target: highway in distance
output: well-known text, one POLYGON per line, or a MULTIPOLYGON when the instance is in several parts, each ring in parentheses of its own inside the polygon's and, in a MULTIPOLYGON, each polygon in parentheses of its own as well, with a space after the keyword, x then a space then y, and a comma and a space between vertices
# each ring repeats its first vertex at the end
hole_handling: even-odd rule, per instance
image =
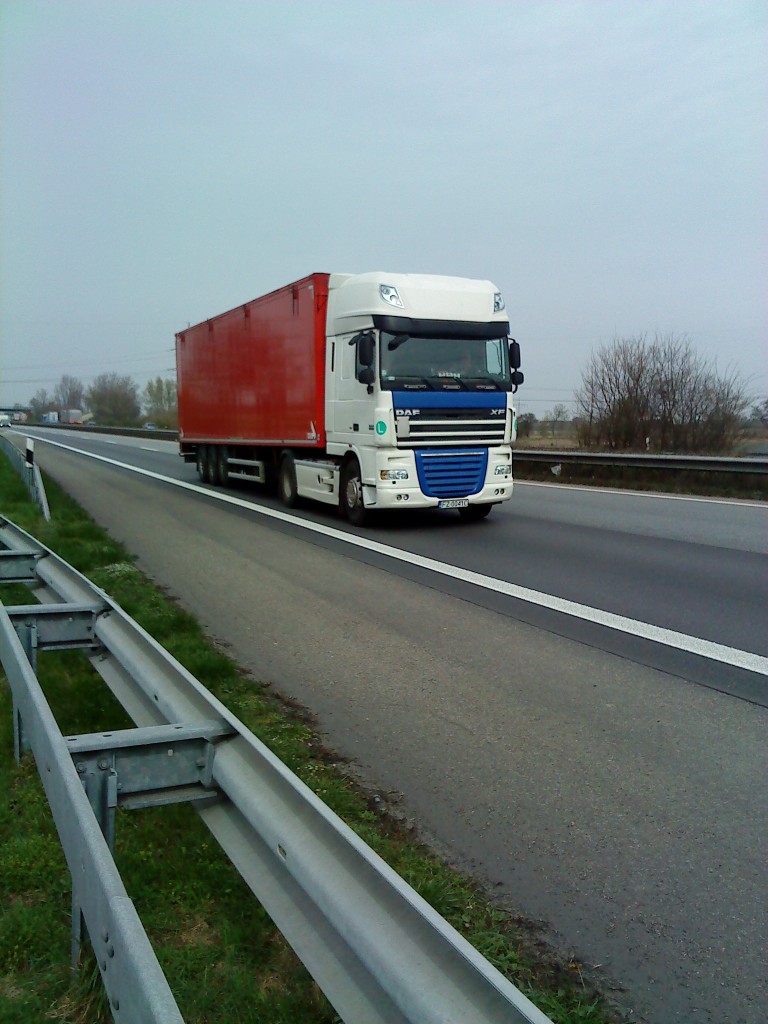
POLYGON ((352 531, 327 507, 283 511, 273 496, 255 487, 219 489, 202 486, 171 442, 31 429, 39 464, 137 557, 140 567, 178 597, 245 668, 312 711, 327 745, 352 761, 359 778, 391 800, 450 861, 477 877, 509 908, 541 923, 542 937, 586 966, 636 1019, 658 1024, 701 1022, 764 1024, 768 1002, 765 881, 768 703, 768 505, 527 484, 482 523, 464 524, 451 514, 393 515, 370 530, 352 531))

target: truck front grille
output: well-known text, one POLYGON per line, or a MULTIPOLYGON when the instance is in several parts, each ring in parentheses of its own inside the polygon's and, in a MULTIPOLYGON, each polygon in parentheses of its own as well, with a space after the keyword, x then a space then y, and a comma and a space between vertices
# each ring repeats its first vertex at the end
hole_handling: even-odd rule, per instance
POLYGON ((398 447, 405 448, 453 446, 461 444, 497 446, 503 444, 506 424, 506 410, 483 409, 422 409, 401 418, 395 408, 398 447))
POLYGON ((436 498, 466 497, 480 491, 485 481, 488 455, 486 450, 465 450, 432 452, 426 451, 416 451, 415 456, 419 483, 424 494, 436 498))

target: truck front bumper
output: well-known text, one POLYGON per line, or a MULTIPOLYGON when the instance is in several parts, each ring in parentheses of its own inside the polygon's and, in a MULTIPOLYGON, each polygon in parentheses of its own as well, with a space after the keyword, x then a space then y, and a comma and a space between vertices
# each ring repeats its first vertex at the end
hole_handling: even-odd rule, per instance
POLYGON ((374 481, 365 480, 365 506, 380 509, 423 508, 439 508, 442 502, 451 502, 456 499, 465 500, 468 505, 489 504, 506 501, 512 496, 513 486, 511 449, 507 446, 489 449, 484 483, 477 492, 467 495, 460 491, 455 494, 444 493, 438 496, 425 493, 420 483, 414 450, 377 449, 375 458, 374 481))

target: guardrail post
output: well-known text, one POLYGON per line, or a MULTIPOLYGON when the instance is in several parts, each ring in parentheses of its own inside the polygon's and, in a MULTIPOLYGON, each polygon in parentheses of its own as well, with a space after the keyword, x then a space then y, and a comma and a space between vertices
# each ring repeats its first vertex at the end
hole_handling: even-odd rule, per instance
POLYGON ((14 694, 12 705, 14 740, 14 754, 17 765, 20 763, 22 753, 30 749, 30 745, 24 734, 21 712, 14 694))
POLYGON ((102 833, 107 842, 110 852, 114 854, 115 828, 115 811, 117 804, 117 776, 106 755, 99 758, 97 763, 90 766, 90 772, 84 761, 76 761, 76 768, 102 833))
POLYGON ((72 910, 71 933, 71 955, 70 966, 72 973, 76 973, 79 967, 83 935, 87 933, 85 922, 77 890, 77 883, 73 871, 70 876, 72 885, 72 910))
MULTIPOLYGON (((20 762, 22 754, 31 749, 31 745, 24 732, 21 710, 14 695, 12 701, 12 708, 14 732, 14 752, 16 763, 20 762)), ((26 623, 16 630, 32 670, 36 673, 37 631, 35 622, 26 623)))
POLYGON ((33 671, 37 675, 37 661, 38 633, 36 621, 32 620, 19 625, 16 630, 23 647, 28 660, 33 671))

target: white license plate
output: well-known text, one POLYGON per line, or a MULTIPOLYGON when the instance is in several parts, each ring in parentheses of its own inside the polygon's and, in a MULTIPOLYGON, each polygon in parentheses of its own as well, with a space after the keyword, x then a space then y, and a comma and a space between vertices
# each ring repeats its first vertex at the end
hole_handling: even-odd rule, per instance
POLYGON ((446 509, 463 508, 468 507, 469 503, 468 498, 458 498, 454 499, 450 499, 440 500, 438 504, 438 509, 446 509))

